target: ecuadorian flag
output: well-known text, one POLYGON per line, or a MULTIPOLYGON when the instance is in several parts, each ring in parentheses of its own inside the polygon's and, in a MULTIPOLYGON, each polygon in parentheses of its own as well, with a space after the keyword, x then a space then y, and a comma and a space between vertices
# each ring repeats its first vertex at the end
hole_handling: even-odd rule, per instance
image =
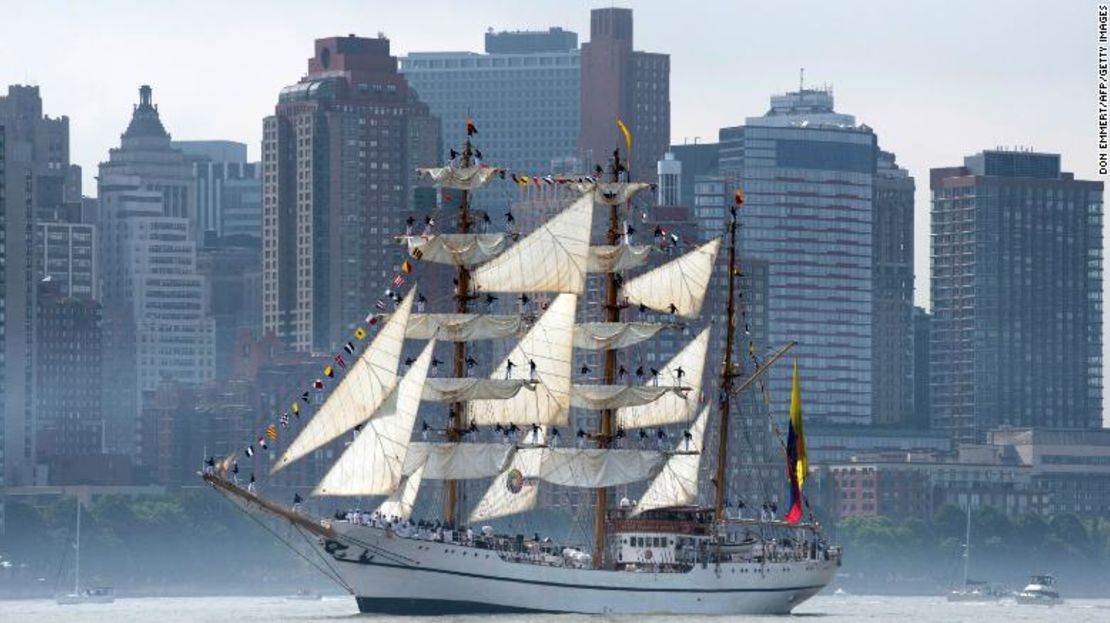
POLYGON ((808 461, 806 455, 800 393, 800 386, 797 360, 794 360, 789 427, 786 447, 787 461, 787 471, 791 487, 791 501, 789 510, 785 516, 786 522, 797 523, 803 516, 803 504, 802 491, 808 470, 808 461))

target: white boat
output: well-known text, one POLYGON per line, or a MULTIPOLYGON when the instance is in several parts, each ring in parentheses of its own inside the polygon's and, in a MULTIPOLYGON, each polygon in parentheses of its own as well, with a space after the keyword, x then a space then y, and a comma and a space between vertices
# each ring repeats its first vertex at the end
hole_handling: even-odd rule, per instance
POLYGON ((109 587, 90 587, 82 589, 80 583, 80 569, 81 511, 82 505, 79 498, 75 498, 76 502, 76 532, 74 544, 75 557, 74 572, 74 588, 72 592, 56 596, 55 600, 58 605, 97 604, 104 604, 111 603, 115 601, 113 590, 109 587))
POLYGON ((1014 595, 1016 602, 1023 605, 1057 605, 1063 602, 1056 589, 1054 577, 1050 575, 1031 575, 1029 584, 1014 595))
POLYGON ((1002 591, 986 582, 970 579, 969 574, 971 555, 970 533, 971 529, 971 506, 969 502, 967 508, 965 538, 963 557, 963 582, 961 586, 949 592, 946 596, 948 602, 991 602, 1000 600, 1004 595, 1002 591))
MULTIPOLYGON (((772 510, 759 520, 727 516, 725 461, 717 460, 710 505, 698 505, 703 442, 714 404, 720 430, 728 430, 731 398, 757 381, 793 344, 772 353, 741 376, 732 361, 736 331, 737 221, 741 192, 729 222, 728 321, 718 392, 699 405, 711 329, 705 328, 648 380, 633 384, 616 370, 616 350, 649 340, 661 330, 683 328, 673 318, 698 321, 722 239, 702 243, 635 277, 621 278, 647 261, 649 249, 622 242, 620 214, 633 194, 649 185, 624 181, 619 150, 610 163, 611 182, 591 177, 542 181, 574 191, 562 211, 523 237, 470 232, 469 193, 498 175, 497 168, 472 166, 470 139, 452 166, 422 171, 442 186, 461 192, 459 233, 402 237, 413 258, 457 267, 454 313, 412 313, 416 289, 397 297, 374 337, 272 465, 271 475, 349 434, 351 440, 312 491, 312 496, 387 497, 374 512, 353 511, 330 518, 312 517, 296 503, 290 508, 258 494, 253 485, 244 490, 226 476, 238 453, 206 467, 202 478, 248 513, 270 514, 287 522, 318 549, 322 570, 356 597, 361 612, 399 614, 462 614, 516 612, 612 614, 783 614, 826 587, 839 567, 840 549, 828 542, 816 522, 804 522, 801 491, 807 469, 802 442, 800 392, 796 364, 790 413, 798 436, 789 466, 794 494, 787 522, 774 519, 772 510), (482 523, 537 508, 540 486, 590 489, 594 543, 583 545, 499 533, 482 523), (470 301, 490 293, 550 293, 540 310, 523 309, 519 314, 472 313, 470 301), (516 344, 486 379, 471 375, 468 341, 513 338, 516 344), (605 274, 605 322, 575 323, 588 272, 605 274), (598 351, 605 364, 603 385, 571 383, 575 349, 598 351), (424 481, 442 480, 442 514, 432 523, 410 519, 424 481), (600 425, 593 433, 578 430, 576 447, 560 447, 558 427, 569 427, 571 408, 600 411, 600 425), (436 340, 453 342, 453 378, 431 378, 436 340), (460 503, 459 480, 488 479, 486 494, 465 515, 460 503), (608 245, 590 246, 594 204, 609 207, 608 245), (667 323, 621 322, 621 309, 630 305, 672 316, 667 323), (422 402, 452 405, 441 429, 417 421, 422 402), (627 429, 657 428, 655 449, 622 447, 627 429), (613 504, 609 496, 614 487, 650 481, 641 499, 613 504), (407 359, 404 375, 397 371, 405 340, 427 340, 418 357, 407 359), (684 427, 676 445, 665 441, 664 426, 684 427), (502 441, 480 441, 483 427, 502 441)), ((727 458, 729 435, 719 435, 714 455, 727 458)), ((308 392, 290 408, 296 414, 309 409, 308 392)), ((361 342, 368 334, 360 326, 354 336, 361 342)), ((253 444, 243 452, 257 462, 253 444)))
POLYGON ((286 597, 287 600, 298 601, 318 601, 322 600, 322 595, 320 592, 307 589, 302 589, 293 594, 286 597))

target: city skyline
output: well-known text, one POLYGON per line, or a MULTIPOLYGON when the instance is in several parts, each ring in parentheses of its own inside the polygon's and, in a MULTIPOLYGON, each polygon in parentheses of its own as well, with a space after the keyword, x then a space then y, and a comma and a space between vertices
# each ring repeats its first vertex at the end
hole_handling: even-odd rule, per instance
MULTIPOLYGON (((1023 1, 1000 13, 986 4, 922 3, 885 7, 857 1, 832 5, 808 2, 787 10, 750 3, 725 6, 712 3, 623 3, 637 11, 635 48, 671 54, 672 144, 715 141, 719 130, 765 112, 767 95, 795 90, 804 66, 807 86, 833 85, 839 106, 875 128, 913 177, 926 180, 929 168, 986 148, 1018 144, 1063 155, 1063 165, 1082 179, 1095 179, 1097 171, 1093 81, 1096 65, 1093 2, 1047 8, 1023 1), (960 20, 952 20, 946 7, 959 9, 960 20), (674 37, 680 32, 699 32, 698 37, 674 37)), ((341 1, 311 7, 280 3, 225 5, 204 2, 154 8, 138 2, 123 0, 90 6, 48 1, 24 8, 0 26, 0 54, 13 61, 0 66, 0 82, 40 85, 47 115, 71 117, 73 161, 84 168, 85 188, 94 188, 94 167, 126 122, 136 85, 149 83, 158 90, 163 115, 170 119, 175 140, 230 139, 248 144, 250 160, 258 160, 263 116, 273 113, 272 95, 303 69, 304 43, 323 36, 385 33, 398 57, 416 51, 482 51, 485 30, 545 29, 555 25, 589 38, 589 12, 598 2, 534 2, 525 12, 509 1, 476 0, 465 13, 450 12, 451 3, 430 1, 420 9, 398 8, 387 11, 365 4, 341 1), (33 25, 50 23, 57 39, 85 42, 80 46, 41 47, 33 25), (239 48, 245 22, 253 24, 252 49, 239 48), (224 100, 217 118, 206 104, 214 98, 224 100), (218 20, 207 10, 219 7, 218 20)), ((915 274, 928 275, 928 188, 920 183, 916 195, 915 274)), ((929 305, 927 282, 916 279, 915 302, 929 305)))

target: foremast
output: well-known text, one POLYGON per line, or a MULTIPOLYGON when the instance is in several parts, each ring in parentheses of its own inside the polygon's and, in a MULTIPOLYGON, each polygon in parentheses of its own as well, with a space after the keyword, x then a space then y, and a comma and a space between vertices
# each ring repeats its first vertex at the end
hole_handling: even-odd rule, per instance
MULTIPOLYGON (((468 313, 470 296, 470 271, 464 263, 460 263, 457 267, 455 282, 456 304, 455 309, 458 314, 468 313)), ((442 518, 452 526, 457 526, 459 508, 458 481, 451 479, 445 481, 442 518)), ((465 411, 465 404, 461 402, 454 402, 449 409, 445 429, 445 435, 448 442, 459 442, 464 424, 461 420, 465 411)), ((467 343, 464 339, 454 342, 453 373, 455 378, 462 378, 466 375, 467 343)), ((472 222, 469 209, 470 189, 462 189, 458 221, 458 233, 465 234, 470 232, 472 222)), ((467 133, 461 156, 461 163, 464 168, 472 165, 473 153, 470 137, 472 125, 468 122, 467 133)))
MULTIPOLYGON (((599 568, 604 568, 606 564, 606 514, 608 506, 608 489, 603 487, 596 489, 595 500, 594 533, 594 563, 599 568)), ((616 271, 610 269, 606 274, 606 299, 605 308, 607 321, 613 323, 619 322, 621 309, 618 302, 620 285, 616 271)), ((598 434, 598 443, 600 448, 609 448, 614 433, 613 429, 614 409, 606 409, 601 412, 598 434)), ((618 205, 610 202, 607 235, 607 245, 616 246, 620 241, 618 205)), ((604 384, 610 385, 614 384, 616 373, 616 349, 607 347, 604 351, 604 384)), ((622 167, 619 148, 614 150, 610 173, 612 183, 620 182, 622 167)))

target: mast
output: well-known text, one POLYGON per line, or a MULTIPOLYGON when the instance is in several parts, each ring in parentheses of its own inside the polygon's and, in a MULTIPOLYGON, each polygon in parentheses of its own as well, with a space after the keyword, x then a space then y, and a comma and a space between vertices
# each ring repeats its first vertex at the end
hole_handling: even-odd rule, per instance
POLYGON ((967 507, 965 539, 964 561, 963 570, 963 586, 967 586, 969 572, 970 552, 970 539, 971 517, 971 507, 970 496, 969 497, 967 507))
MULTIPOLYGON (((453 527, 457 526, 459 504, 458 485, 457 480, 446 480, 443 507, 443 519, 453 527)), ((460 264, 457 269, 456 313, 462 314, 468 312, 470 272, 465 265, 460 264)), ((460 438, 460 430, 465 426, 461 421, 465 407, 465 403, 457 402, 451 404, 450 411, 455 416, 447 415, 446 436, 448 442, 458 442, 460 438)), ((466 377, 467 342, 458 340, 454 345, 453 373, 456 378, 466 377)), ((470 191, 464 188, 461 192, 461 200, 458 224, 458 233, 465 234, 470 232, 471 218, 469 212, 470 191)), ((472 148, 470 140, 470 123, 468 120, 467 133, 461 156, 462 167, 470 167, 472 160, 472 148)))
POLYGON ((728 271, 728 294, 725 351, 722 371, 719 404, 719 432, 715 486, 714 518, 718 523, 724 520, 725 481, 728 445, 730 405, 734 375, 732 358, 736 324, 735 317, 735 298, 736 278, 738 271, 736 263, 737 233, 737 212, 742 202, 742 195, 738 191, 736 204, 730 207, 728 271))
POLYGON ((75 496, 77 507, 76 529, 75 552, 75 581, 74 594, 77 594, 79 590, 80 580, 80 539, 81 517, 81 501, 79 497, 75 496))
MULTIPOLYGON (((608 489, 598 487, 596 494, 594 529, 594 551, 595 563, 598 568, 604 568, 606 564, 605 558, 606 540, 606 513, 608 506, 608 489)), ((609 270, 606 274, 606 317, 608 322, 620 322, 620 308, 618 304, 619 283, 615 272, 609 270)), ((598 435, 599 448, 608 448, 613 434, 612 426, 614 414, 614 409, 606 409, 601 412, 598 435)), ((609 204, 609 220, 607 234, 607 245, 617 245, 620 240, 618 207, 614 204, 609 204)), ((616 371, 616 350, 608 347, 604 352, 604 384, 609 385, 614 382, 616 371)), ((614 150, 610 174, 612 182, 619 182, 621 167, 619 148, 614 150)))

